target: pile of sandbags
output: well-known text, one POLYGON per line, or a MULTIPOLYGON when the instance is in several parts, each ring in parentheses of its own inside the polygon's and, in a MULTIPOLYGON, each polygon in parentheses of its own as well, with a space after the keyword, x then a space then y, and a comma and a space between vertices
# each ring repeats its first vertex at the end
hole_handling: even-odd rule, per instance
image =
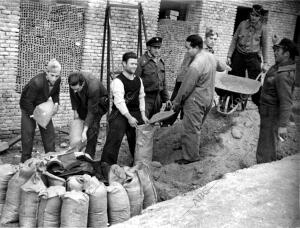
POLYGON ((20 227, 100 227, 105 227, 126 221, 131 217, 140 214, 144 208, 157 202, 157 197, 148 166, 142 162, 134 167, 121 167, 117 165, 113 165, 110 170, 109 177, 109 186, 107 187, 95 177, 86 174, 69 176, 64 179, 50 173, 46 171, 47 164, 46 160, 33 158, 28 160, 23 164, 16 166, 4 164, 0 165, 0 199, 3 204, 3 209, 0 221, 3 226, 9 223, 19 222, 20 227))

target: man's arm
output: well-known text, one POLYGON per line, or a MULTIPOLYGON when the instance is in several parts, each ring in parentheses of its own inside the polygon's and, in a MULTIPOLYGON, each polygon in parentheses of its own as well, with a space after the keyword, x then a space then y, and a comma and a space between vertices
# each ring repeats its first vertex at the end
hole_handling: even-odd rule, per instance
POLYGON ((231 58, 234 51, 236 47, 238 39, 238 37, 240 33, 242 25, 243 22, 241 22, 238 27, 233 37, 228 51, 227 58, 231 58))
POLYGON ((275 83, 279 100, 279 127, 287 127, 292 108, 292 102, 293 104, 292 97, 292 89, 294 85, 294 73, 292 72, 281 72, 276 78, 275 83))
POLYGON ((177 107, 183 104, 184 101, 188 98, 195 88, 196 87, 196 83, 198 80, 199 73, 195 67, 191 66, 190 66, 187 72, 188 77, 185 77, 181 85, 177 95, 173 103, 174 106, 177 107))
POLYGON ((267 27, 263 25, 262 30, 261 49, 262 48, 263 64, 266 66, 268 63, 268 31, 267 27))
POLYGON ((56 87, 54 92, 51 97, 52 97, 52 99, 54 103, 54 110, 53 115, 57 113, 58 112, 59 104, 59 100, 60 88, 61 78, 60 78, 56 81, 55 86, 56 87))
POLYGON ((28 87, 26 92, 26 96, 23 100, 22 98, 22 105, 26 112, 29 116, 33 115, 34 109, 34 103, 39 93, 39 88, 35 81, 32 81, 31 83, 27 85, 28 87))
POLYGON ((149 122, 148 121, 148 120, 145 113, 145 95, 143 83, 141 79, 140 78, 141 84, 141 85, 139 93, 139 106, 142 118, 145 123, 149 122))

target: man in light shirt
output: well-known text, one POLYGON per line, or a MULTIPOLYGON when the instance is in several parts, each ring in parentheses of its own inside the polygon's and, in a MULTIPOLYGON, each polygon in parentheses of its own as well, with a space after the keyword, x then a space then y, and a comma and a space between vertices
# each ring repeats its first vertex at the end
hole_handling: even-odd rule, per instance
POLYGON ((109 117, 109 128, 101 159, 101 166, 104 177, 107 177, 110 166, 117 163, 119 151, 123 137, 126 134, 131 154, 134 156, 136 141, 136 133, 135 128, 140 124, 147 123, 148 120, 145 114, 145 95, 143 83, 140 77, 134 75, 137 67, 137 55, 132 52, 126 52, 122 58, 123 72, 114 79, 111 84, 111 89, 113 97, 113 102, 112 111, 109 117))

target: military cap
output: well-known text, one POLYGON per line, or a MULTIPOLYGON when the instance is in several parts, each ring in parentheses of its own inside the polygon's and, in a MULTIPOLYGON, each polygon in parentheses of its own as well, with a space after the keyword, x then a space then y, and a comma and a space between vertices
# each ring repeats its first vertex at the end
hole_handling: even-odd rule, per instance
POLYGON ((265 11, 261 5, 256 4, 252 6, 252 13, 253 13, 258 16, 263 16, 265 12, 265 11))
POLYGON ((151 46, 160 47, 162 43, 162 38, 160 37, 154 37, 152 38, 146 42, 147 47, 148 46, 151 46))
POLYGON ((283 38, 279 43, 274 45, 273 48, 282 48, 286 51, 289 51, 291 56, 295 56, 299 55, 299 53, 297 49, 297 47, 293 41, 289 39, 285 38, 283 38))

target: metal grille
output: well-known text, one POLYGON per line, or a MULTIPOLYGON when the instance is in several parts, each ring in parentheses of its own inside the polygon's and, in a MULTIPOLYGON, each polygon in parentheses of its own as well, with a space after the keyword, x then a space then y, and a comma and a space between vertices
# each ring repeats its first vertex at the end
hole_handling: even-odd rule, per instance
POLYGON ((70 72, 80 70, 82 57, 84 37, 84 8, 70 5, 48 5, 34 2, 21 3, 20 27, 19 44, 18 75, 17 74, 16 88, 17 92, 21 92, 23 88, 30 79, 39 73, 45 70, 46 65, 50 59, 55 58, 59 61, 62 67, 61 76, 62 79, 61 88, 62 93, 68 91, 67 77, 70 72))

